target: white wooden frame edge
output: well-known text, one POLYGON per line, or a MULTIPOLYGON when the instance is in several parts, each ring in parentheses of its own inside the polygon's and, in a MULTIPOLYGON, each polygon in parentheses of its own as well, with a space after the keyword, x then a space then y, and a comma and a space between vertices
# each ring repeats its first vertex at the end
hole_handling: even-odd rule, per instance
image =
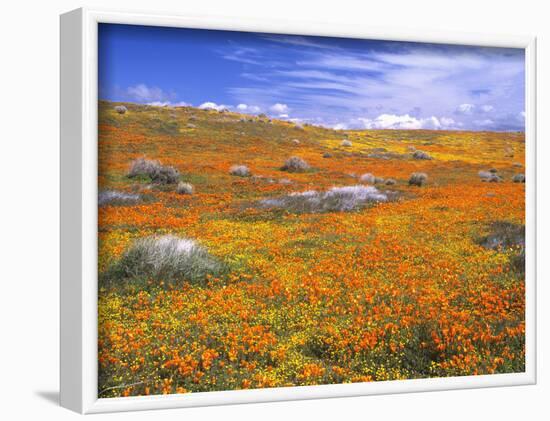
POLYGON ((480 34, 454 33, 408 29, 366 28, 356 25, 338 25, 319 22, 260 20, 195 15, 177 16, 166 14, 116 11, 83 8, 61 15, 60 64, 61 91, 60 148, 61 173, 60 234, 61 239, 60 338, 60 404, 78 413, 91 413, 245 403, 431 391, 536 384, 536 324, 536 212, 536 38, 531 36, 507 36, 480 34), (332 385, 196 393, 192 394, 101 399, 97 397, 97 29, 97 23, 112 23, 310 35, 518 48, 525 48, 526 55, 526 242, 526 371, 522 373, 332 385))

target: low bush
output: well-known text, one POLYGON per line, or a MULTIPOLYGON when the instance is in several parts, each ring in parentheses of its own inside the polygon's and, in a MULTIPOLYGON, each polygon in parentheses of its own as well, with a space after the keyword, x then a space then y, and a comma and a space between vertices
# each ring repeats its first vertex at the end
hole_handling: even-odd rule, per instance
POLYGON ((427 183, 428 178, 427 174, 418 172, 411 174, 411 175, 409 179, 409 185, 412 185, 420 187, 427 183))
POLYGON ((184 182, 179 182, 176 188, 176 192, 179 194, 186 195, 192 195, 194 192, 194 187, 192 184, 184 182))
POLYGON ((415 150, 413 153, 413 157, 414 159, 423 160, 431 160, 432 158, 429 154, 423 151, 419 150, 415 150))
POLYGON ((381 192, 373 186, 354 185, 356 186, 334 187, 325 192, 320 192, 313 190, 301 192, 295 192, 288 195, 272 199, 265 199, 260 202, 261 207, 283 209, 290 212, 297 213, 318 213, 327 212, 350 211, 362 208, 370 203, 384 202, 388 201, 388 194, 381 192))
POLYGON ((163 166, 158 160, 151 160, 143 158, 139 158, 131 163, 128 175, 129 178, 140 177, 140 176, 149 177, 152 182, 156 184, 174 184, 178 182, 179 178, 179 172, 176 168, 169 166, 163 166))
POLYGON ((281 168, 281 170, 291 172, 302 172, 306 171, 311 168, 310 167, 308 163, 306 161, 299 157, 293 156, 285 161, 284 165, 281 168))
POLYGON ((107 190, 99 192, 98 197, 98 206, 104 206, 110 204, 121 204, 134 203, 140 200, 140 195, 113 190, 107 190))
POLYGON ((489 171, 479 171, 478 174, 482 182, 501 182, 502 178, 496 174, 489 171))
POLYGON ((517 174, 513 176, 512 181, 515 183, 525 183, 525 181, 526 179, 524 174, 517 174))
POLYGON ((129 282, 142 283, 148 281, 156 281, 171 285, 181 282, 198 283, 204 283, 208 275, 217 276, 223 272, 224 265, 208 253, 206 249, 194 240, 170 235, 146 237, 136 240, 124 253, 118 261, 114 263, 103 278, 104 283, 109 284, 120 282, 129 282))
POLYGON ((244 165, 235 165, 230 168, 230 174, 234 176, 243 177, 247 177, 251 176, 251 173, 248 167, 244 165))
POLYGON ((361 175, 359 181, 360 179, 360 182, 368 184, 374 184, 375 182, 375 177, 373 174, 369 173, 364 173, 366 174, 361 175))

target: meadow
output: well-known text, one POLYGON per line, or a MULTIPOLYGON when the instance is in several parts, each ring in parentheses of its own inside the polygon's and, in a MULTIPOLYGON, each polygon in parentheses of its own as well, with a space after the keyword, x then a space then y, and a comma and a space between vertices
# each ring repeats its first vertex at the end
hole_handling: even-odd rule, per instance
POLYGON ((160 107, 99 101, 99 298, 98 309, 99 397, 146 395, 520 372, 525 371, 524 306, 525 143, 523 133, 398 130, 336 130, 249 115, 185 107, 160 107))

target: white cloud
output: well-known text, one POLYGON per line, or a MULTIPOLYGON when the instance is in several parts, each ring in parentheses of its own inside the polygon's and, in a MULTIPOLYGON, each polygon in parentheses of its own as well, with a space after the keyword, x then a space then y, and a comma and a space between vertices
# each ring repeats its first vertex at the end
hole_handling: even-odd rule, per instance
POLYGON ((166 101, 170 99, 171 95, 164 92, 161 88, 155 87, 149 87, 144 84, 139 84, 127 88, 126 93, 130 98, 139 102, 158 102, 166 101))
POLYGON ((461 114, 470 114, 474 111, 475 107, 475 105, 468 103, 463 103, 465 104, 461 104, 458 106, 456 111, 461 114))
MULTIPOLYGON (((358 119, 366 129, 398 129, 402 130, 415 129, 443 130, 456 129, 462 126, 462 124, 449 117, 439 117, 433 116, 425 118, 417 118, 408 114, 401 115, 389 114, 382 114, 373 119, 365 118, 360 118, 358 119)), ((347 128, 347 126, 341 123, 332 127, 337 128, 336 126, 347 128)))
POLYGON ((276 113, 281 114, 288 113, 289 109, 289 107, 285 104, 280 103, 276 103, 270 107, 270 110, 276 113))
POLYGON ((177 107, 190 106, 192 105, 183 101, 176 102, 166 101, 151 101, 153 102, 148 102, 147 105, 163 107, 177 107))
POLYGON ((447 117, 441 117, 439 120, 442 126, 447 127, 453 127, 457 125, 457 123, 454 119, 447 117))
POLYGON ((481 127, 488 127, 493 125, 494 124, 493 120, 489 119, 486 119, 482 120, 476 120, 475 119, 474 124, 481 127))
POLYGON ((345 130, 349 127, 344 123, 338 123, 332 126, 332 128, 336 130, 345 130))
POLYGON ((409 129, 436 128, 440 128, 441 124, 437 118, 433 116, 425 119, 418 119, 407 114, 402 115, 386 114, 382 114, 374 119, 360 118, 359 119, 363 124, 366 129, 409 129))
POLYGON ((213 102, 205 102, 201 104, 198 108, 203 109, 211 109, 219 111, 226 110, 232 107, 227 105, 221 104, 217 104, 213 102))
POLYGON ((289 117, 289 115, 287 114, 279 114, 278 117, 284 119, 290 118, 289 117))
POLYGON ((523 111, 518 114, 518 118, 523 121, 523 119, 524 121, 526 117, 526 113, 527 112, 523 111))
POLYGON ((254 113, 252 114, 258 113, 261 111, 260 107, 246 104, 242 103, 241 103, 236 106, 236 108, 240 111, 241 111, 249 113, 254 113))
POLYGON ((488 113, 493 111, 496 109, 491 105, 483 105, 481 108, 483 112, 488 113))

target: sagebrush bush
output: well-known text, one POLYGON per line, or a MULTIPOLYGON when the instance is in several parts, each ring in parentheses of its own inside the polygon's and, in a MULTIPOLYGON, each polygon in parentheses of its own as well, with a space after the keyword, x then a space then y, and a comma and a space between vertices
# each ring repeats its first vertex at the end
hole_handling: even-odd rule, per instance
POLYGON ((151 160, 144 158, 139 158, 131 162, 130 167, 128 173, 128 177, 146 176, 150 176, 151 173, 157 168, 161 166, 160 162, 157 160, 151 160))
POLYGON ((296 139, 292 139, 292 143, 295 145, 299 145, 300 144, 300 140, 296 139))
POLYGON ((515 183, 525 183, 526 178, 524 174, 517 174, 513 176, 512 181, 515 183))
POLYGON ((416 149, 413 153, 413 158, 420 160, 431 160, 432 158, 429 154, 423 151, 417 150, 416 149))
POLYGON ((323 158, 331 158, 332 156, 333 155, 328 152, 326 152, 323 154, 323 158))
POLYGON ((179 178, 179 171, 173 167, 162 166, 154 171, 151 177, 152 182, 158 184, 174 184, 178 182, 179 178))
POLYGON ((502 178, 496 174, 489 171, 479 171, 478 174, 482 182, 501 182, 502 178))
POLYGON ((122 281, 139 283, 146 281, 161 281, 167 284, 174 284, 182 282, 197 283, 205 282, 208 275, 217 276, 223 272, 224 265, 208 253, 207 249, 198 244, 195 240, 168 235, 145 237, 137 240, 126 250, 122 256, 110 269, 104 278, 107 283, 122 281))
POLYGON ((234 176, 244 177, 248 177, 252 175, 248 167, 244 165, 233 165, 230 169, 230 174, 234 176))
POLYGON ((388 185, 394 185, 396 184, 396 180, 391 178, 387 178, 389 179, 386 179, 385 184, 388 185))
POLYGON ((381 177, 375 177, 374 183, 377 184, 383 184, 385 183, 385 179, 381 177))
POLYGON ((427 174, 419 172, 418 172, 411 174, 411 175, 409 179, 409 185, 414 185, 420 187, 424 185, 427 182, 428 178, 427 174))
POLYGON ((169 166, 163 166, 158 160, 151 160, 143 158, 139 158, 139 159, 132 161, 128 174, 128 177, 132 178, 142 176, 149 177, 154 184, 174 184, 178 182, 179 178, 179 172, 176 168, 169 166))
POLYGON ((352 142, 346 139, 341 142, 341 146, 346 147, 350 147, 352 146, 352 142))
POLYGON ((188 195, 192 195, 194 192, 194 187, 192 184, 184 182, 179 182, 176 188, 176 192, 179 194, 188 195))
POLYGON ((122 105, 118 105, 114 107, 115 111, 119 114, 125 114, 127 111, 127 107, 126 107, 122 105))
POLYGON ((291 172, 301 172, 306 171, 311 168, 310 167, 308 163, 306 161, 299 157, 293 156, 286 160, 284 164, 281 168, 281 170, 291 172))
POLYGON ((285 196, 260 201, 261 206, 267 208, 277 208, 296 213, 316 213, 327 212, 350 211, 361 208, 369 203, 384 202, 388 200, 388 195, 371 186, 354 185, 354 186, 334 187, 324 192, 320 192, 313 190, 308 191, 291 193, 285 196))
POLYGON ((359 180, 364 183, 370 184, 374 184, 375 182, 375 177, 373 174, 369 173, 364 173, 366 174, 361 175, 359 180))
POLYGON ((140 195, 131 193, 124 192, 113 190, 107 190, 99 192, 98 197, 98 206, 103 206, 109 204, 115 204, 134 203, 140 200, 140 195))

